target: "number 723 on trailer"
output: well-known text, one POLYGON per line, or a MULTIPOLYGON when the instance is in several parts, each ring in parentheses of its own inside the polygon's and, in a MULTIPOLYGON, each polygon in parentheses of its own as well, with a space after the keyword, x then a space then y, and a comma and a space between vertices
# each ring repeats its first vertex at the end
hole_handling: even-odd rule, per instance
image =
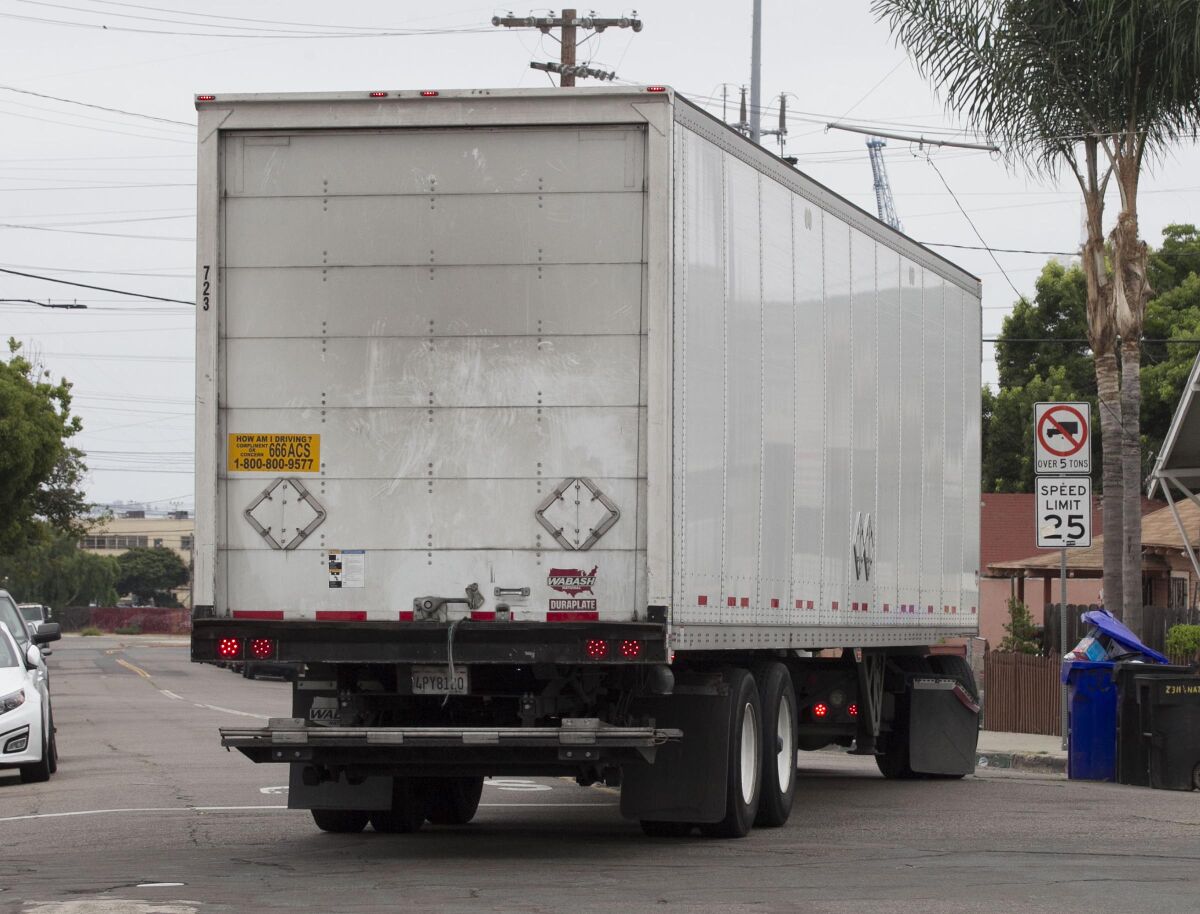
POLYGON ((1090 477, 1038 476, 1035 481, 1036 531, 1038 548, 1090 547, 1092 541, 1092 490, 1090 477))

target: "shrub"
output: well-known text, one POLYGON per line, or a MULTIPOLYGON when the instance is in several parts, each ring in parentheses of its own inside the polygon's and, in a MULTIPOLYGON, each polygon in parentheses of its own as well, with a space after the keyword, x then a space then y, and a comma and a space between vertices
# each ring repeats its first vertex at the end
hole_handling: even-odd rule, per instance
POLYGON ((1166 640, 1166 653, 1175 658, 1183 657, 1189 659, 1195 657, 1200 650, 1200 625, 1177 624, 1169 629, 1166 640))
POLYGON ((125 625, 114 629, 115 634, 122 635, 138 635, 142 633, 141 625, 136 624, 125 625))
POLYGON ((1038 628, 1033 622, 1026 604, 1014 598, 1009 598, 1007 602, 1010 619, 1004 626, 1005 635, 999 647, 999 651, 1028 654, 1041 654, 1042 648, 1038 628))
POLYGON ((101 630, 94 626, 86 626, 79 632, 83 636, 98 636, 102 634, 101 630))

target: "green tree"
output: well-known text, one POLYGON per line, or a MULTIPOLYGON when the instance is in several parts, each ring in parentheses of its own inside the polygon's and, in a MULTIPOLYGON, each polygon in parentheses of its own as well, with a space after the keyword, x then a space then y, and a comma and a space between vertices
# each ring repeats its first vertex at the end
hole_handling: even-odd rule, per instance
POLYGON ((1096 389, 1095 375, 1090 351, 1087 344, 1086 281, 1082 270, 1078 265, 1066 266, 1057 261, 1050 261, 1044 266, 1035 286, 1034 300, 1020 299, 1005 318, 995 349, 1000 388, 1022 387, 1035 377, 1048 378, 1052 368, 1065 367, 1067 384, 1070 390, 1086 397, 1094 396, 1096 389))
POLYGON ((168 592, 187 583, 190 576, 188 567, 174 551, 165 547, 158 546, 147 548, 133 548, 116 557, 119 571, 116 586, 120 593, 131 593, 142 603, 151 602, 162 603, 168 592))
POLYGON ((18 548, 36 534, 35 518, 42 516, 64 532, 78 533, 77 521, 86 508, 78 485, 85 470, 80 452, 67 446, 66 441, 81 429, 81 420, 70 413, 71 386, 64 378, 56 384, 50 382, 48 372, 40 372, 20 354, 20 344, 10 338, 8 362, 0 362, 0 477, 0 554, 18 548))
POLYGON ((982 490, 988 492, 1032 492, 1034 483, 1033 448, 1033 412, 1035 403, 1046 401, 1076 401, 1088 398, 1072 387, 1067 378, 1067 367, 1050 367, 1047 379, 1036 375, 1023 386, 1000 388, 995 394, 985 387, 983 392, 984 426, 982 465, 982 490))
POLYGON ((1004 652, 1031 654, 1041 654, 1042 648, 1039 629, 1034 623, 1026 604, 1013 597, 1006 601, 1010 619, 1003 627, 1005 634, 998 649, 1004 652))
POLYGON ((26 544, 15 552, 0 557, 0 585, 23 602, 38 602, 58 607, 96 603, 109 606, 117 600, 115 588, 118 572, 117 559, 80 550, 75 535, 59 532, 46 522, 38 522, 36 531, 26 544))
POLYGON ((1087 236, 1081 256, 1087 285, 1088 337, 1094 355, 1104 452, 1104 589, 1110 605, 1137 631, 1141 628, 1141 440, 1139 432, 1141 339, 1150 289, 1148 249, 1138 235, 1138 188, 1144 162, 1196 133, 1200 115, 1200 2, 1185 0, 874 0, 873 7, 924 73, 944 94, 946 103, 972 127, 1002 144, 1009 161, 1044 175, 1067 169, 1077 180, 1085 203, 1087 236), (1106 246, 1103 224, 1105 191, 1111 178, 1120 192, 1120 211, 1106 246))

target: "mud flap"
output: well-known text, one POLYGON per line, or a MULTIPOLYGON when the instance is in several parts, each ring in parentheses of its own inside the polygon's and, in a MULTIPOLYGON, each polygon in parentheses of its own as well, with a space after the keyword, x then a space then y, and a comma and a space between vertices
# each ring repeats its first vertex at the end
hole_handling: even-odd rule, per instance
POLYGON ((916 677, 910 681, 909 764, 914 772, 958 776, 972 773, 975 768, 975 755, 978 737, 979 705, 955 678, 916 677))
POLYGON ((324 781, 315 785, 305 785, 303 778, 304 764, 289 764, 288 809, 333 809, 375 811, 384 811, 392 808, 393 780, 391 776, 368 776, 356 783, 349 783, 344 772, 340 774, 338 781, 324 781))
POLYGON ((627 765, 622 768, 621 813, 627 819, 672 822, 711 823, 722 820, 726 809, 725 785, 727 777, 729 748, 729 719, 733 709, 724 680, 714 680, 705 685, 693 687, 677 682, 674 695, 643 698, 636 703, 636 714, 653 718, 656 726, 683 730, 683 740, 660 746, 653 765, 627 765))

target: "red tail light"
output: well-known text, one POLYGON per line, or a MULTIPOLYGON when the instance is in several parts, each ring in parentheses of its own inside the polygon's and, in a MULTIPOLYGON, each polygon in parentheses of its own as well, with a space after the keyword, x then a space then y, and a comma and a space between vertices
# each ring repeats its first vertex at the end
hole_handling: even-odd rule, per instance
POLYGON ((258 638, 253 640, 250 645, 250 653, 255 659, 262 660, 271 659, 275 653, 275 642, 269 639, 258 638))
POLYGON ((606 658, 609 650, 608 643, 601 639, 590 639, 586 642, 585 649, 588 659, 599 660, 606 658))
POLYGON ((234 659, 241 656, 242 646, 240 639, 232 637, 224 637, 218 640, 217 647, 217 656, 223 659, 234 659))
POLYGON ((642 648, 641 642, 636 640, 623 640, 620 644, 619 648, 620 654, 625 660, 635 660, 640 656, 642 648))
POLYGON ((812 710, 813 716, 819 719, 825 718, 828 714, 828 706, 822 703, 819 703, 813 706, 812 710))
POLYGON ((852 717, 857 717, 858 709, 856 704, 850 704, 847 709, 847 713, 852 717))

